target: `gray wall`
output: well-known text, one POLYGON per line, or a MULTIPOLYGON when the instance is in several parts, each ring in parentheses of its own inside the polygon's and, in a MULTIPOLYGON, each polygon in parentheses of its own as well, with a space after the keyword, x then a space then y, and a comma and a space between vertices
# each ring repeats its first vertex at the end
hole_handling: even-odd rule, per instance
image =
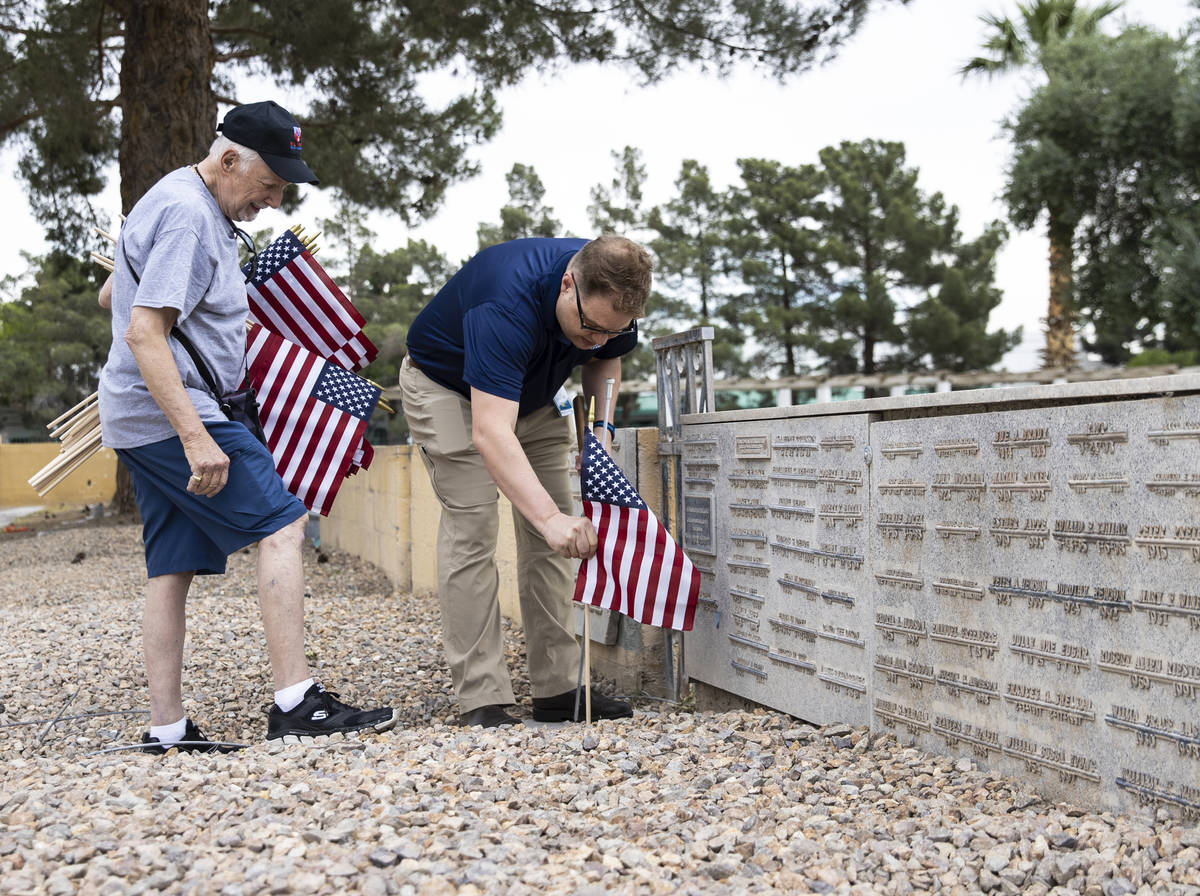
POLYGON ((695 629, 685 640, 688 677, 816 723, 847 722, 892 731, 928 750, 972 757, 985 767, 1021 777, 1045 795, 1110 809, 1151 803, 1196 820, 1200 812, 1200 376, 1179 376, 1130 381, 958 393, 686 417, 683 429, 683 546, 705 574, 695 629))

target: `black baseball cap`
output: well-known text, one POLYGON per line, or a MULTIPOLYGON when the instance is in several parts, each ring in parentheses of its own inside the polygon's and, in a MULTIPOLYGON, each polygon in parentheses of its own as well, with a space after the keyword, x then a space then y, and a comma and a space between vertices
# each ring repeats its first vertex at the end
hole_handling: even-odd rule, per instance
POLYGON ((217 129, 230 140, 257 152, 276 175, 291 183, 320 183, 314 173, 302 159, 301 129, 296 119, 285 109, 272 101, 264 101, 235 107, 228 112, 217 129))

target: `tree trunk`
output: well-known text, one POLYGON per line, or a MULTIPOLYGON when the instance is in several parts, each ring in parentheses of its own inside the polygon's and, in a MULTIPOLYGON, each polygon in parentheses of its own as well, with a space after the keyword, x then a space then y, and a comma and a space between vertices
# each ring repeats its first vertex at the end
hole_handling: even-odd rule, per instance
POLYGON ((216 134, 216 101, 211 84, 215 54, 210 35, 207 0, 157 0, 153 3, 133 1, 124 5, 125 39, 121 71, 122 121, 119 154, 122 206, 127 212, 146 190, 171 170, 202 159, 216 134))
POLYGON ((1075 345, 1072 308, 1073 274, 1073 243, 1074 227, 1064 222, 1062 216, 1051 210, 1049 217, 1049 296, 1045 329, 1045 347, 1043 351, 1043 364, 1048 367, 1071 367, 1075 362, 1075 345))
MULTIPOLYGON (((122 209, 126 214, 148 189, 169 171, 202 159, 216 134, 216 102, 211 83, 215 53, 211 39, 207 0, 157 0, 151 4, 141 0, 126 0, 116 4, 124 21, 124 45, 120 77, 122 116, 119 158, 122 209)), ((128 472, 119 464, 114 509, 118 513, 134 513, 136 508, 128 472)))

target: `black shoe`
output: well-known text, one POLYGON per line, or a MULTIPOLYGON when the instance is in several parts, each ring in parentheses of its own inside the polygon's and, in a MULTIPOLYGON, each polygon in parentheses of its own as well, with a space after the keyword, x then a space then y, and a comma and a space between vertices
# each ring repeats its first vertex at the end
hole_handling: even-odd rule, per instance
POLYGON ((340 702, 334 693, 326 691, 320 683, 314 683, 306 692, 301 702, 292 711, 284 712, 274 703, 269 710, 268 740, 281 739, 286 743, 311 743, 314 739, 345 735, 361 731, 385 732, 396 724, 398 714, 390 707, 371 710, 361 710, 340 702))
POLYGON ((186 721, 184 736, 179 742, 164 746, 157 738, 151 737, 148 732, 143 734, 141 752, 160 755, 165 754, 174 748, 182 752, 211 753, 225 753, 238 749, 231 745, 220 745, 207 739, 189 717, 186 721))
MULTIPOLYGON (((583 721, 585 717, 585 696, 582 688, 579 688, 578 715, 575 715, 576 697, 576 689, 553 697, 533 699, 533 720, 547 722, 572 721, 583 721)), ((591 698, 591 716, 592 720, 633 717, 633 710, 629 703, 601 695, 593 692, 591 698)))
POLYGON ((499 705, 493 704, 481 706, 461 715, 461 724, 466 727, 479 726, 486 728, 493 728, 520 724, 520 720, 510 715, 499 705))

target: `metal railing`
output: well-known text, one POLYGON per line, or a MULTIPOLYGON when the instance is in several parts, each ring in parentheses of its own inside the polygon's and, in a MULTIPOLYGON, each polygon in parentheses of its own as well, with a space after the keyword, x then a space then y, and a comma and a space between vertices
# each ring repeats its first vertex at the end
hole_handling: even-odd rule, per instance
MULTIPOLYGON (((681 525, 682 513, 682 467, 679 456, 682 450, 682 415, 715 410, 712 355, 713 327, 700 327, 688 331, 653 339, 652 344, 656 358, 656 381, 658 412, 658 448, 661 479, 663 520, 678 542, 682 543, 681 525)), ((664 675, 670 700, 679 701, 683 690, 684 678, 682 633, 667 629, 664 634, 664 675)))

